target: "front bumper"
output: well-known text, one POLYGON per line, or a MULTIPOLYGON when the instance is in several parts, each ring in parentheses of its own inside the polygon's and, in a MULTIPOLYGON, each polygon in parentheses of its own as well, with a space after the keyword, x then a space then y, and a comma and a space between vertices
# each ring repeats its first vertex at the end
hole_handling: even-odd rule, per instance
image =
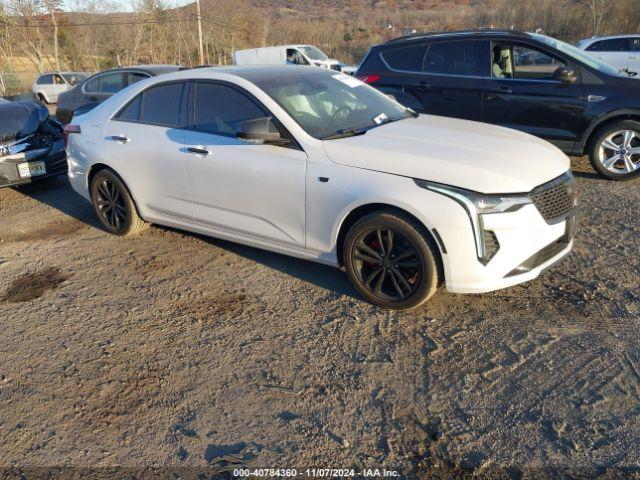
POLYGON ((67 173, 67 166, 66 155, 62 139, 54 141, 48 149, 37 149, 24 151, 17 154, 0 157, 0 187, 14 186, 28 184, 43 179, 67 173), (23 162, 45 161, 46 174, 34 177, 21 178, 17 166, 23 162))
POLYGON ((534 279, 547 269, 565 257, 571 251, 573 244, 575 219, 573 212, 554 224, 548 224, 534 205, 528 205, 517 211, 506 213, 483 215, 482 223, 485 231, 493 232, 500 248, 486 265, 479 261, 473 239, 473 234, 470 228, 463 232, 458 228, 441 227, 438 231, 448 252, 445 267, 446 286, 448 291, 455 293, 482 293, 508 287, 534 279))

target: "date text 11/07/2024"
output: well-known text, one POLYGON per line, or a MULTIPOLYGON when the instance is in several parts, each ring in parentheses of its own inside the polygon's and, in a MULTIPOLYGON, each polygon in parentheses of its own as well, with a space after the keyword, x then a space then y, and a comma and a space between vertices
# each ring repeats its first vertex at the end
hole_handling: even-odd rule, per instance
POLYGON ((400 473, 394 470, 390 470, 374 468, 368 468, 357 471, 353 469, 312 468, 302 470, 282 468, 262 468, 250 469, 247 468, 243 469, 234 469, 233 476, 238 478, 247 477, 280 477, 291 478, 296 477, 319 478, 336 478, 355 477, 378 478, 396 478, 400 477, 400 473))

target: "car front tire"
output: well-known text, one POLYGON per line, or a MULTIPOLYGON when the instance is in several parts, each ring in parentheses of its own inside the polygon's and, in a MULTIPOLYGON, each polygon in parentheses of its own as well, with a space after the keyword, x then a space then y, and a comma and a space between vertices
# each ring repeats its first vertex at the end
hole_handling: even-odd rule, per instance
POLYGON ((365 216, 356 222, 347 233, 344 243, 343 253, 346 272, 351 282, 361 295, 370 302, 380 307, 402 310, 416 307, 428 300, 436 292, 440 279, 437 249, 424 233, 424 228, 408 216, 394 211, 376 211, 365 216))
POLYGON ((601 175, 606 178, 617 181, 631 180, 640 176, 640 122, 632 120, 621 120, 606 126, 596 133, 589 147, 589 158, 594 169, 601 175))
POLYGON ((94 209, 104 228, 112 234, 123 236, 136 234, 144 229, 149 225, 139 216, 134 202, 127 188, 120 178, 112 171, 105 169, 98 172, 92 179, 90 188, 91 198, 94 209))

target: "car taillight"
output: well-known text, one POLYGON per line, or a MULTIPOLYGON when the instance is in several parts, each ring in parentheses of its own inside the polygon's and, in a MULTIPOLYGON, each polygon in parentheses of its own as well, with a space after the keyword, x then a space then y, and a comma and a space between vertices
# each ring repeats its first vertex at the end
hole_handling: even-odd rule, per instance
POLYGON ((360 76, 357 76, 358 79, 368 84, 372 84, 378 81, 381 77, 380 75, 364 75, 360 76))
POLYGON ((65 147, 66 148, 68 142, 68 138, 69 134, 73 134, 74 133, 78 134, 82 132, 80 126, 76 125, 71 125, 69 124, 64 126, 63 133, 63 139, 65 147))

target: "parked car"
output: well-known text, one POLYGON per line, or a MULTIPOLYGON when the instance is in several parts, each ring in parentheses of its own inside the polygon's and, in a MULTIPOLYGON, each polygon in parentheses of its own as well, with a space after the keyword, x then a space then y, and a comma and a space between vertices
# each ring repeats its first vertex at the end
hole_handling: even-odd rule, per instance
POLYGON ((633 35, 624 35, 601 37, 593 37, 589 39, 585 39, 578 42, 577 47, 590 53, 616 68, 622 70, 626 70, 634 72, 640 72, 640 34, 633 35))
POLYGON ((338 61, 330 58, 323 52, 315 46, 305 45, 284 45, 280 46, 267 47, 234 51, 233 58, 234 65, 281 65, 285 64, 296 65, 310 65, 340 71, 341 67, 338 61))
POLYGON ((48 104, 52 104, 56 103, 60 94, 68 90, 78 83, 89 77, 86 73, 76 72, 52 72, 40 75, 35 80, 32 86, 32 93, 42 102, 48 104))
POLYGON ((356 289, 373 304, 391 308, 411 308, 427 300, 442 281, 451 292, 485 292, 531 280, 570 252, 573 240, 574 187, 567 156, 549 143, 521 132, 475 122, 417 114, 355 78, 319 69, 279 66, 188 70, 148 81, 123 91, 66 127, 68 137, 69 177, 73 188, 91 202, 106 231, 119 235, 133 234, 150 222, 213 236, 338 267, 343 266, 356 289))
POLYGON ((57 119, 64 123, 69 123, 75 113, 85 113, 115 93, 134 83, 147 78, 180 70, 183 67, 171 65, 145 65, 139 66, 116 68, 98 73, 79 83, 73 88, 61 94, 58 99, 56 114, 57 119))
POLYGON ((356 75, 416 111, 492 123, 520 130, 544 138, 572 156, 588 154, 595 170, 605 177, 616 180, 626 180, 640 176, 640 82, 578 48, 546 36, 513 31, 480 30, 421 35, 398 39, 370 48, 356 75))
POLYGON ((66 156, 63 142, 62 127, 59 123, 50 118, 46 107, 36 101, 11 101, 0 99, 0 187, 12 186, 29 183, 35 180, 66 173, 67 169, 66 156))

